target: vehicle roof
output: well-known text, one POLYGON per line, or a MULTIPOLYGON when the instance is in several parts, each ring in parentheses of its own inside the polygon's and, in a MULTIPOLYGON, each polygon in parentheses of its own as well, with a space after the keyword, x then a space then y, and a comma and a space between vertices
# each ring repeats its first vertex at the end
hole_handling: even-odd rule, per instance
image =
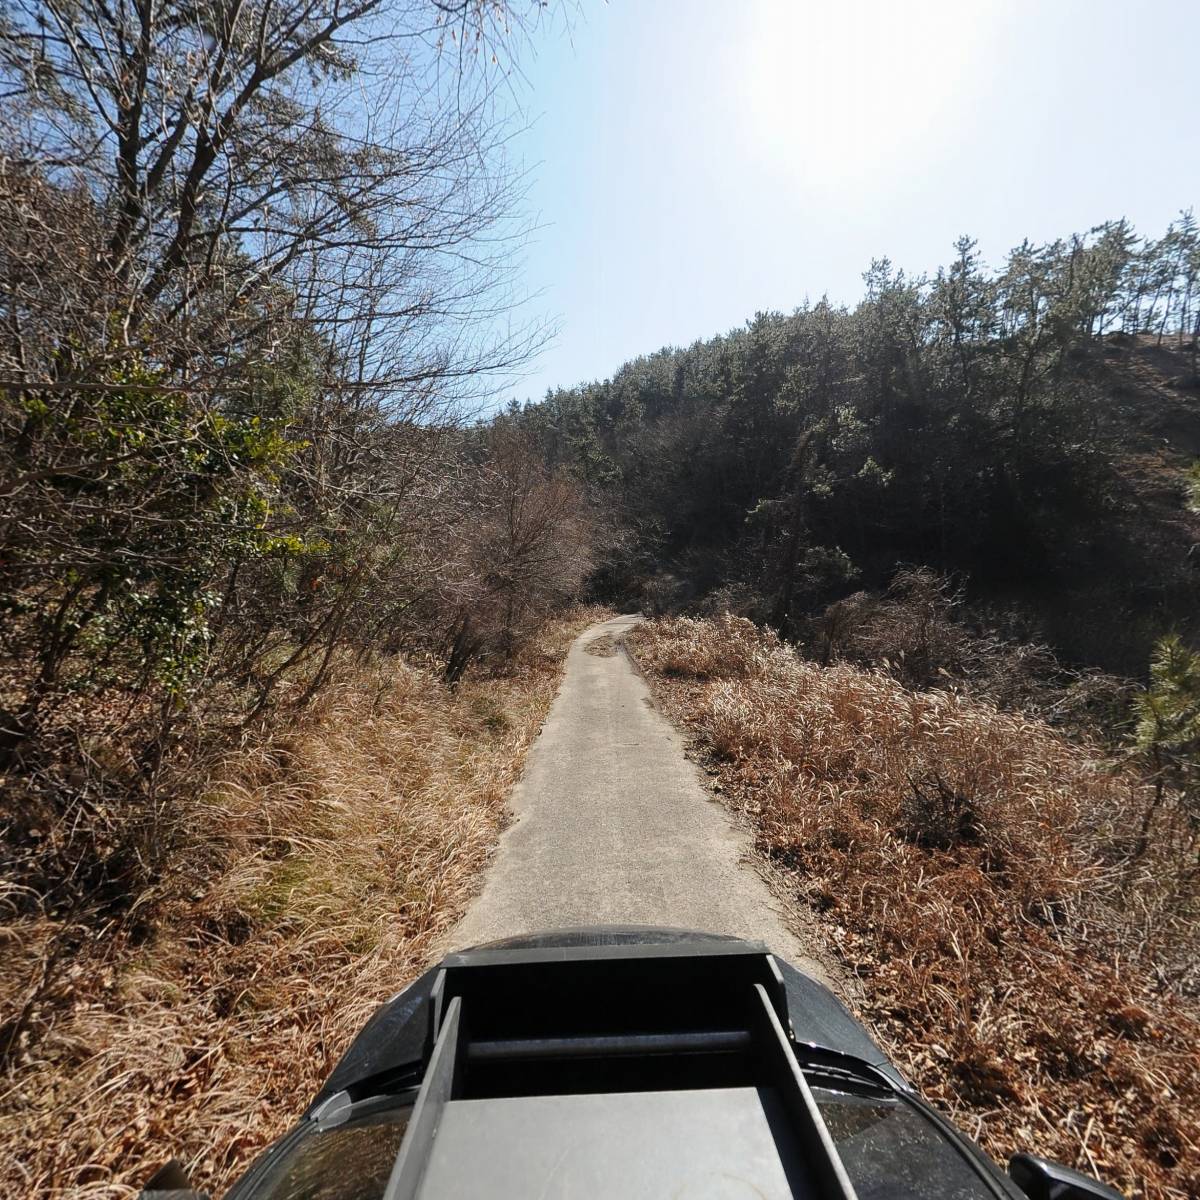
MULTIPOLYGON (((420 1071, 431 1048, 431 994, 441 969, 491 965, 514 966, 544 962, 647 961, 650 957, 677 962, 672 991, 677 998, 690 989, 701 1002, 717 982, 711 961, 744 955, 766 958, 770 951, 761 943, 689 930, 642 926, 606 926, 546 931, 496 942, 452 954, 378 1009, 335 1068, 313 1102, 313 1108, 332 1095, 374 1077, 411 1070, 420 1071), (699 971, 688 970, 679 959, 703 959, 711 965, 699 971)), ((857 1058, 886 1074, 898 1086, 906 1086, 903 1077, 827 986, 779 958, 771 957, 782 979, 782 1006, 796 1042, 857 1058)), ((635 977, 630 984, 631 992, 643 991, 635 977)))
POLYGON ((452 954, 380 1009, 342 1060, 302 1122, 240 1185, 235 1194, 244 1198, 300 1194, 309 1146, 323 1164, 321 1174, 358 1169, 329 1147, 376 1144, 385 1157, 370 1168, 388 1175, 383 1200, 438 1200, 471 1196, 574 1195, 628 1197, 717 1193, 857 1200, 853 1178, 869 1187, 865 1195, 925 1197, 930 1191, 964 1200, 1017 1195, 991 1162, 919 1102, 867 1035, 825 986, 777 959, 762 944, 686 931, 612 927, 541 934, 452 954), (400 1132, 399 1140, 381 1140, 372 1129, 382 1124, 400 1132))

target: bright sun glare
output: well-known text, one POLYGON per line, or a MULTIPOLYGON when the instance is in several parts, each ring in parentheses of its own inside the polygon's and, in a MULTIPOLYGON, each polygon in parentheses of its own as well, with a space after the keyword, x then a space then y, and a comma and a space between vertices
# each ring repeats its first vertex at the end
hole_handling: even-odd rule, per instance
POLYGON ((751 137, 764 156, 788 172, 836 186, 856 181, 911 153, 919 143, 929 148, 952 136, 957 123, 970 118, 950 103, 977 64, 977 53, 993 23, 994 5, 988 0, 845 0, 841 3, 811 3, 806 0, 760 0, 744 55, 744 99, 751 137))

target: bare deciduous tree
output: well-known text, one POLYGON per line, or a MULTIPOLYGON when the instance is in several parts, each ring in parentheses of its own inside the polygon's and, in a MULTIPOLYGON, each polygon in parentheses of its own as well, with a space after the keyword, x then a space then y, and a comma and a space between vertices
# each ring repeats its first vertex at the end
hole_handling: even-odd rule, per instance
POLYGON ((437 640, 445 610, 428 601, 445 591, 444 536, 474 513, 451 483, 465 471, 455 430, 465 403, 535 348, 542 330, 511 320, 511 250, 521 242, 520 177, 506 166, 507 106, 498 102, 506 40, 541 11, 487 0, 10 0, 0 17, 0 520, 0 758, 26 814, 8 829, 35 892, 50 878, 68 905, 120 902, 170 842, 162 829, 164 765, 287 702, 302 705, 323 685, 340 653, 437 640), (59 831, 35 844, 25 835, 36 826, 59 831))

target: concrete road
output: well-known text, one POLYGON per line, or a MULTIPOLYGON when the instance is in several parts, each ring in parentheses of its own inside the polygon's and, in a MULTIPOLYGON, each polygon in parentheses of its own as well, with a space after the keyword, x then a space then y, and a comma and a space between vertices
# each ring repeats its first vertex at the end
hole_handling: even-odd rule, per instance
POLYGON ((515 820, 503 835, 482 889, 446 943, 446 950, 537 930, 592 924, 643 924, 693 928, 763 940, 782 956, 825 977, 788 926, 780 905, 749 860, 750 839, 702 784, 696 768, 686 759, 680 734, 653 706, 646 685, 619 644, 621 636, 641 618, 624 616, 590 627, 570 648, 564 680, 511 799, 515 820))

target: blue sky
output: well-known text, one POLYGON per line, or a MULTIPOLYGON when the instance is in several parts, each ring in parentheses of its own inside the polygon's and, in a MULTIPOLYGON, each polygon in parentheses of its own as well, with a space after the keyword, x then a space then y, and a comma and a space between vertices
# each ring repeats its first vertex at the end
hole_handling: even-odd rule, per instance
POLYGON ((791 310, 810 296, 852 302, 861 294, 861 273, 879 255, 918 274, 948 260, 955 237, 969 232, 992 263, 1023 238, 1051 239, 1124 214, 1143 232, 1158 234, 1181 207, 1200 207, 1200 3, 1192 0, 879 0, 584 0, 569 32, 543 30, 524 59, 520 96, 532 125, 515 141, 514 155, 530 172, 529 204, 542 226, 525 254, 523 286, 540 294, 533 307, 558 321, 560 335, 509 394, 538 399, 549 387, 608 377, 631 356, 728 330, 763 309, 791 310))

